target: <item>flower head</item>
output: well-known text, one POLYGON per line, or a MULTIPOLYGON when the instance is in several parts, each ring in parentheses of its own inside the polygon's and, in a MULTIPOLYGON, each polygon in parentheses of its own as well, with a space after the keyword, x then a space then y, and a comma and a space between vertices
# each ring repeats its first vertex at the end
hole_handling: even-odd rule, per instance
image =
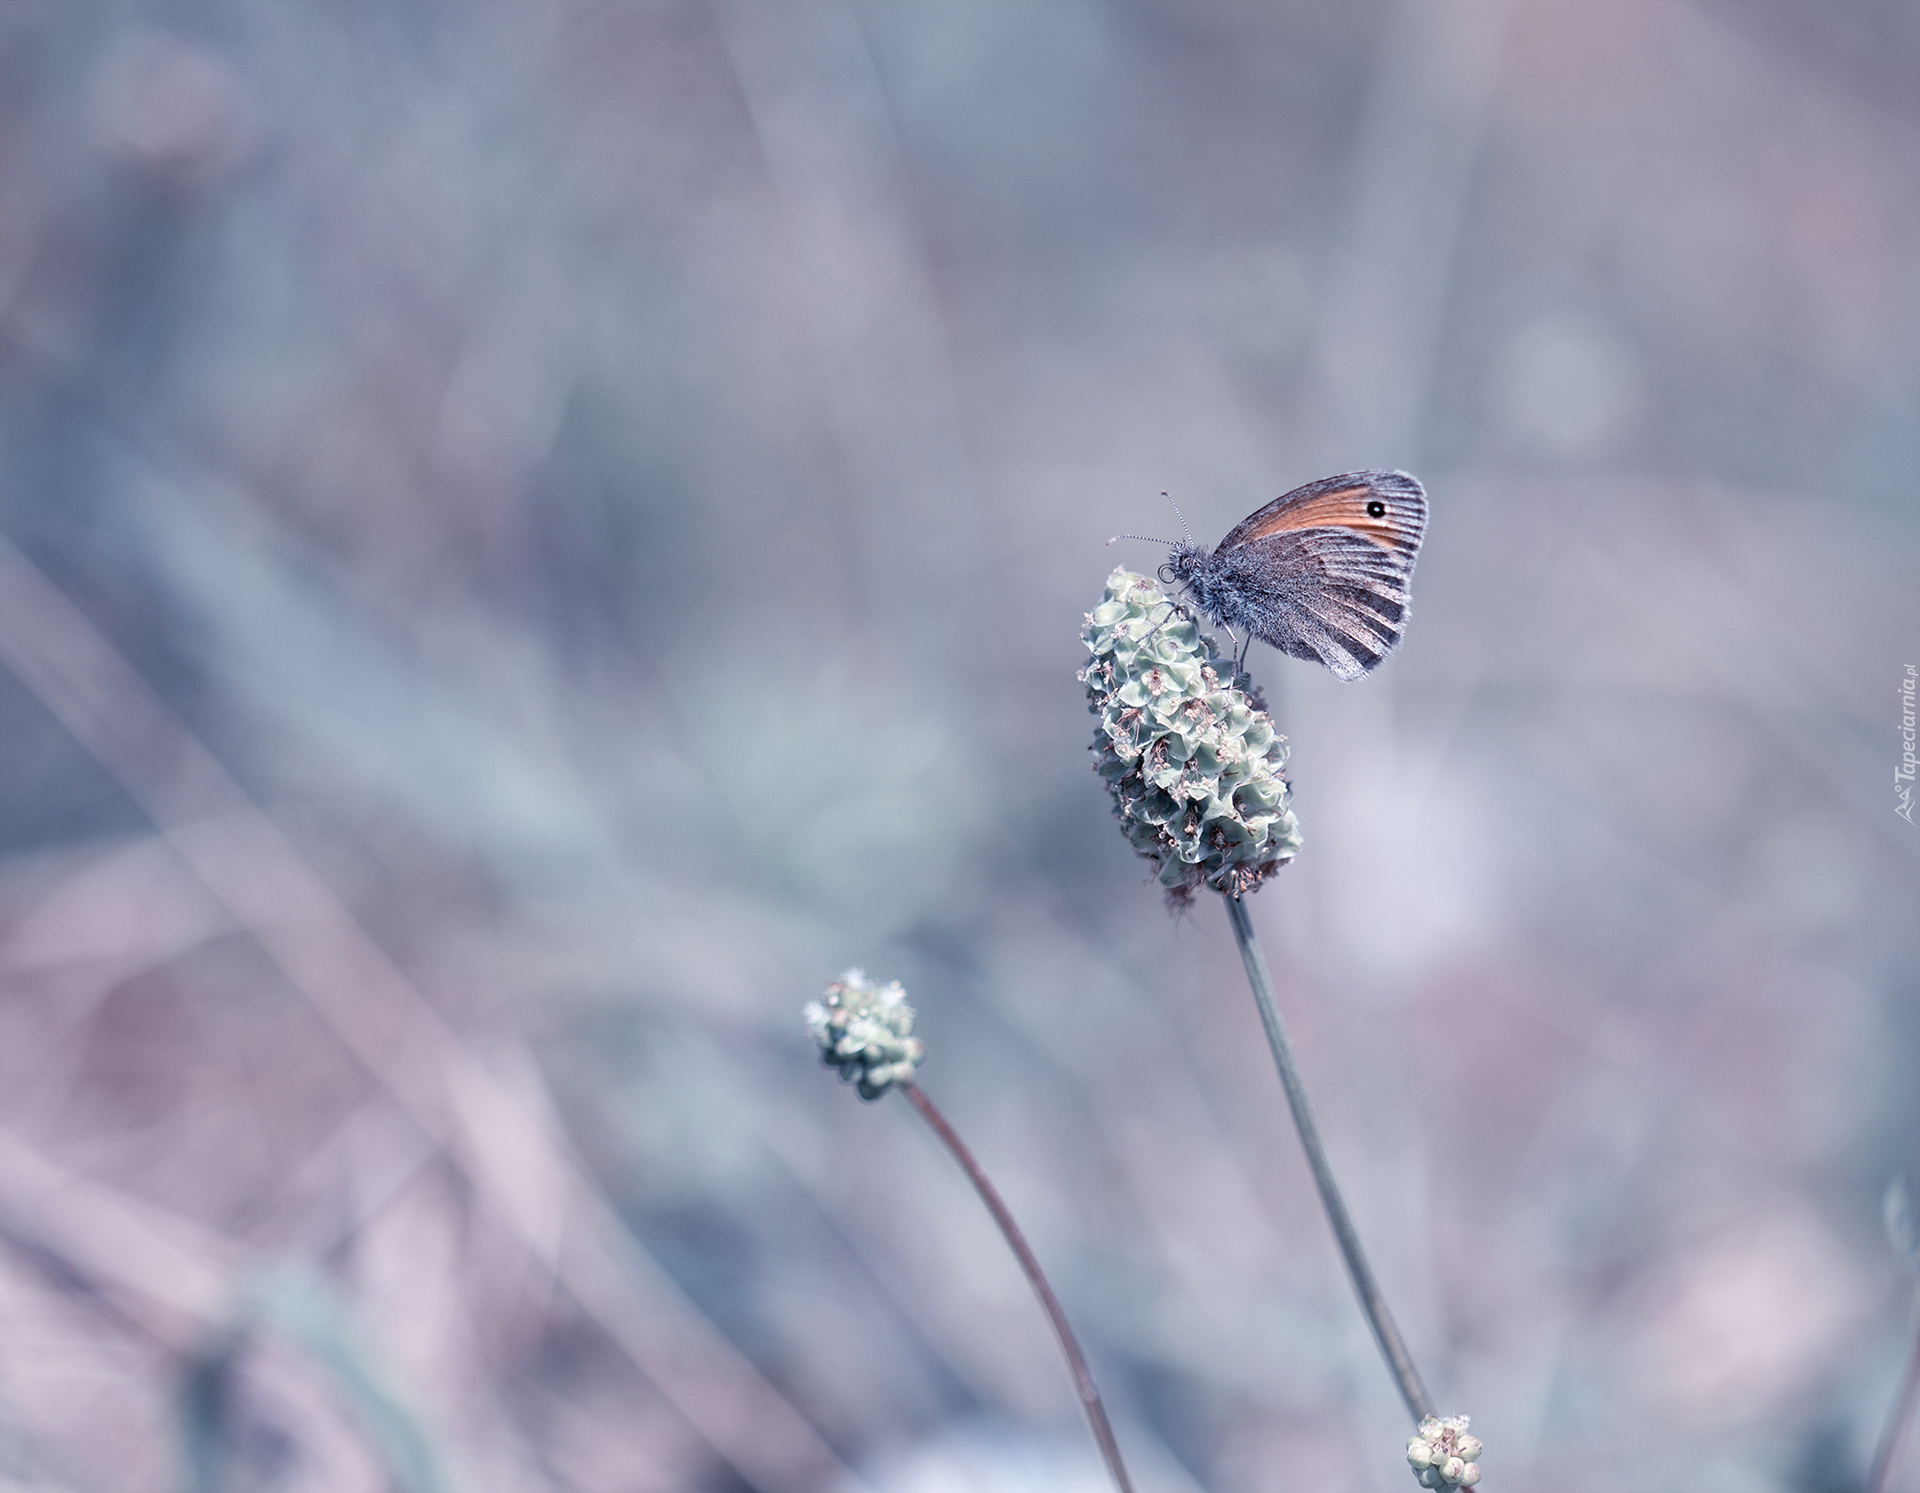
POLYGON ((856 967, 828 985, 823 1000, 807 1003, 804 1016, 825 1064, 838 1068, 843 1079, 854 1082, 862 1099, 877 1100, 893 1085, 910 1083, 925 1053, 924 1043, 910 1035, 915 1015, 898 980, 877 987, 856 967))
POLYGON ((1082 636, 1093 658, 1078 676, 1087 686, 1089 709, 1100 718, 1093 745, 1097 771, 1113 793, 1114 811, 1135 851, 1154 863, 1171 899, 1184 903, 1203 884, 1235 897, 1254 890, 1297 852, 1300 836, 1284 768, 1288 750, 1248 677, 1220 655, 1211 640, 1147 578, 1120 568, 1108 577, 1105 598, 1086 619, 1082 636))
POLYGON ((1464 1415, 1441 1418, 1429 1415, 1421 1421, 1418 1433, 1408 1441, 1407 1458, 1421 1486, 1429 1488, 1471 1487, 1481 1479, 1477 1459, 1483 1449, 1479 1439, 1468 1434, 1469 1417, 1464 1415))

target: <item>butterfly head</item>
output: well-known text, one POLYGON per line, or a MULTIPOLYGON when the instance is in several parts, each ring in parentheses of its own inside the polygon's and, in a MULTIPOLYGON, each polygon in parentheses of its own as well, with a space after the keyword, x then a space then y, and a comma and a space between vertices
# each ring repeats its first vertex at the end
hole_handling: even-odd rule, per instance
POLYGON ((1202 612, 1219 621, 1231 587, 1227 570, 1218 554, 1189 541, 1170 545, 1166 561, 1158 571, 1163 583, 1178 585, 1202 612))
POLYGON ((1201 566, 1206 558, 1206 551, 1190 542, 1168 542, 1166 560, 1159 568, 1159 576, 1163 583, 1187 583, 1197 568, 1201 566))

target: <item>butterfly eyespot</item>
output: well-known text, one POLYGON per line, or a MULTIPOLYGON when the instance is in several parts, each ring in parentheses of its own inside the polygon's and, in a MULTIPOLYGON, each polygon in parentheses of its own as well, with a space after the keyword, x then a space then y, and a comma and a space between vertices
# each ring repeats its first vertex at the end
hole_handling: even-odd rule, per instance
POLYGON ((1382 518, 1386 513, 1386 505, 1380 499, 1373 499, 1366 504, 1366 511, 1368 516, 1374 518, 1382 518))

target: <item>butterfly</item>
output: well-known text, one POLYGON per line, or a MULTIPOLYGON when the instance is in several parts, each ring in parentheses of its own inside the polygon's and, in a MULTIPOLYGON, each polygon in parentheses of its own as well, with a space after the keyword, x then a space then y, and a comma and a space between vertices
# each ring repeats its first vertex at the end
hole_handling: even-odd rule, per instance
POLYGON ((1427 504, 1421 483, 1399 471, 1361 471, 1328 477, 1290 491, 1257 510, 1230 531, 1212 553, 1192 542, 1149 541, 1169 544, 1162 580, 1179 583, 1195 607, 1219 626, 1247 633, 1240 654, 1255 636, 1292 657, 1320 661, 1343 681, 1355 681, 1376 667, 1401 641, 1409 613, 1411 577, 1426 523, 1427 504))

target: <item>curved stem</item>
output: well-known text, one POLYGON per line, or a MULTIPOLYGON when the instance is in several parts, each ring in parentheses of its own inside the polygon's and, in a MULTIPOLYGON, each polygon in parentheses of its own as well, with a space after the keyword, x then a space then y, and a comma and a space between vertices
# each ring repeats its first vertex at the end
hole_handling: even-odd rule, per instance
POLYGON ((1415 1423, 1436 1412, 1431 1398, 1398 1331, 1363 1250, 1326 1155, 1289 1036, 1280 1015, 1266 963, 1243 900, 1228 895, 1224 900, 1299 1135, 1352 1283, 1385 1360, 1415 1423))
POLYGON ((951 1125, 918 1086, 909 1082, 900 1087, 961 1165, 994 1218, 1049 1317, 1069 1367, 1096 1442, 1121 1493, 1134 1493, 1093 1377, 1062 1310, 1028 1244, 996 1189, 951 1125))
POLYGON ((1868 1493, 1884 1493, 1891 1467, 1908 1422, 1912 1419, 1916 1403, 1920 1398, 1920 1334, 1917 1335, 1907 1362, 1902 1382, 1877 1449, 1867 1485, 1868 1493))

